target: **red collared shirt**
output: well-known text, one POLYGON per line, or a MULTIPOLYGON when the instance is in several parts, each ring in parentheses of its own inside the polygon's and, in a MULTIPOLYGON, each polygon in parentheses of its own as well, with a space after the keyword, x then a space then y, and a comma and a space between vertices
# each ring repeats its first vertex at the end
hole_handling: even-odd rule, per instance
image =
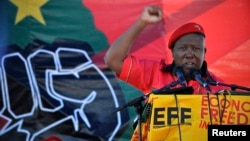
MULTIPOLYGON (((118 76, 116 77, 128 83, 144 92, 144 94, 151 93, 153 88, 158 89, 163 87, 171 83, 172 82, 177 80, 177 78, 170 72, 165 72, 161 71, 161 67, 162 67, 161 61, 152 60, 140 59, 139 59, 134 56, 130 55, 125 58, 121 73, 116 75, 118 76)), ((218 92, 218 91, 227 89, 226 87, 222 86, 210 86, 210 87, 212 91, 210 92, 209 92, 196 81, 191 80, 188 84, 188 86, 192 86, 194 90, 193 94, 202 94, 213 93, 218 92)), ((221 79, 214 75, 215 74, 210 73, 214 80, 221 83, 223 82, 221 79)), ((181 87, 177 85, 176 87, 181 87)))

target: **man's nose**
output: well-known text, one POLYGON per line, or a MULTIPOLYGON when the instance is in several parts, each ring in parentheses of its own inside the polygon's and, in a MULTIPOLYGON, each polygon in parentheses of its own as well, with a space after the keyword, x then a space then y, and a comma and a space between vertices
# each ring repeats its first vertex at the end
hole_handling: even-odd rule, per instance
POLYGON ((193 57, 194 56, 194 52, 192 48, 193 47, 187 47, 186 52, 185 53, 186 57, 193 57))

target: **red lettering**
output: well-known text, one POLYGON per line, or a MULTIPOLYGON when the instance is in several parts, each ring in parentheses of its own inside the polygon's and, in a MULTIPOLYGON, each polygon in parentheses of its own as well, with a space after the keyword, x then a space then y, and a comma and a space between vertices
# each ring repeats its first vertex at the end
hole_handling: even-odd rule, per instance
POLYGON ((200 124, 200 128, 204 128, 207 129, 209 124, 210 123, 202 120, 201 120, 200 124))
POLYGON ((235 100, 233 100, 231 104, 232 104, 232 107, 236 109, 238 112, 240 109, 240 101, 238 99, 237 104, 235 100))
POLYGON ((208 101, 208 97, 206 96, 202 96, 201 106, 207 106, 208 101))
POLYGON ((227 99, 221 99, 220 102, 220 106, 225 109, 229 108, 230 106, 230 101, 227 99))
POLYGON ((210 106, 211 107, 218 107, 218 99, 215 97, 211 97, 210 100, 210 104, 209 102, 210 106))
POLYGON ((201 129, 202 121, 201 119, 199 126, 201 129))
POLYGON ((212 121, 218 122, 219 121, 217 117, 219 112, 217 109, 211 108, 210 111, 211 114, 210 115, 212 119, 212 121))
POLYGON ((201 119, 206 118, 204 117, 208 115, 208 108, 206 108, 202 107, 201 110, 201 119))
POLYGON ((221 118, 221 122, 220 120, 221 123, 225 123, 225 120, 223 120, 227 118, 227 111, 226 110, 222 110, 221 113, 221 114, 219 118, 221 118))
POLYGON ((231 111, 229 111, 227 122, 229 124, 233 124, 235 119, 235 112, 231 111))
POLYGON ((241 109, 245 112, 250 112, 250 102, 248 101, 244 102, 243 102, 241 106, 241 109))
POLYGON ((248 118, 246 114, 242 113, 238 113, 237 116, 237 124, 247 124, 248 122, 248 118))

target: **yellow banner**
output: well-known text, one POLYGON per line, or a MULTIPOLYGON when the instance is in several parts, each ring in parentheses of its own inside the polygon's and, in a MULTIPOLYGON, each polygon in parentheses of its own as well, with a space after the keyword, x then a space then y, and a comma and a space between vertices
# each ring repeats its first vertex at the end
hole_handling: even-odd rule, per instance
MULTIPOLYGON (((145 141, 199 141, 197 140, 207 141, 207 131, 208 125, 225 125, 229 125, 250 124, 250 95, 223 95, 225 94, 217 95, 188 95, 184 94, 172 95, 168 95, 160 94, 162 95, 151 94, 149 97, 148 102, 142 116, 142 140, 145 141)), ((131 140, 133 141, 138 138, 138 126, 135 131, 131 140)))

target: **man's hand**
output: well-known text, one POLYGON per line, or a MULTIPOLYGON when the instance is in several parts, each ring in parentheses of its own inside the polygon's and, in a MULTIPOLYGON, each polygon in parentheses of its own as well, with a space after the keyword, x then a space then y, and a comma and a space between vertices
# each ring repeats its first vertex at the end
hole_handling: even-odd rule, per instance
POLYGON ((162 15, 162 11, 160 7, 156 6, 146 6, 143 11, 141 17, 140 16, 141 21, 145 22, 147 24, 157 23, 157 22, 161 21, 163 16, 162 15))
POLYGON ((110 47, 106 53, 104 58, 105 62, 109 68, 110 68, 115 72, 118 74, 120 74, 121 73, 124 59, 129 53, 130 49, 131 48, 134 41, 141 31, 148 25, 154 23, 156 23, 162 20, 162 11, 160 7, 154 6, 146 6, 143 11, 141 15, 134 24, 117 39, 110 47))

